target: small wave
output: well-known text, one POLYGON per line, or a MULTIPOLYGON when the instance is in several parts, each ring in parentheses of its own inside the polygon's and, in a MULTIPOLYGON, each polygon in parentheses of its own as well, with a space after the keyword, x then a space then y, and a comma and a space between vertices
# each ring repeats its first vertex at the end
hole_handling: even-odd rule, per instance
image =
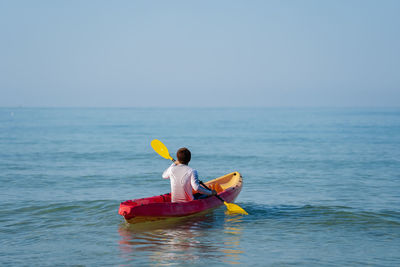
POLYGON ((382 226, 391 226, 400 227, 400 212, 387 210, 377 211, 366 211, 344 206, 315 206, 311 205, 297 206, 281 205, 283 206, 270 206, 251 203, 245 203, 241 205, 250 215, 245 217, 243 221, 254 222, 265 219, 278 220, 296 220, 297 223, 305 223, 327 225, 344 225, 348 224, 357 225, 366 225, 370 227, 375 226, 377 227, 382 226))
POLYGON ((7 211, 16 215, 36 215, 53 214, 57 214, 66 212, 82 210, 83 211, 92 211, 98 213, 103 211, 107 211, 112 205, 115 209, 115 201, 105 200, 94 200, 90 201, 82 201, 60 202, 52 203, 34 204, 30 203, 20 204, 22 207, 17 207, 11 208, 7 211))
POLYGON ((93 200, 91 201, 77 201, 50 203, 37 202, 33 203, 17 203, 13 205, 9 205, 4 204, 0 206, 0 214, 2 219, 0 222, 3 232, 12 234, 13 233, 28 231, 39 228, 47 229, 52 228, 93 225, 101 221, 106 224, 115 224, 118 220, 116 212, 119 202, 111 200, 93 200))

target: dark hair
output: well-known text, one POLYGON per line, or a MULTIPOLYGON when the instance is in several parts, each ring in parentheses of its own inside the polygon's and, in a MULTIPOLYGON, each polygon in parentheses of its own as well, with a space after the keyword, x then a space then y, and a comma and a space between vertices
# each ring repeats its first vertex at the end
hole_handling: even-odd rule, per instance
POLYGON ((185 148, 180 148, 177 152, 177 158, 180 163, 187 165, 191 159, 191 153, 188 149, 184 147, 185 148))

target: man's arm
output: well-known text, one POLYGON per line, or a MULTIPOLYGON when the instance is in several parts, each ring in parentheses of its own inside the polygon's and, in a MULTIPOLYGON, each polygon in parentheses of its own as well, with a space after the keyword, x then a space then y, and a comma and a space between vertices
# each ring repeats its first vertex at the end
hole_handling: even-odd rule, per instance
POLYGON ((202 194, 209 195, 214 195, 216 192, 213 190, 209 190, 200 185, 199 178, 198 180, 198 175, 196 170, 193 170, 191 177, 191 182, 192 188, 196 191, 197 191, 202 194))
POLYGON ((162 178, 166 179, 170 178, 171 170, 171 168, 176 164, 174 163, 173 163, 163 172, 162 177, 162 178))

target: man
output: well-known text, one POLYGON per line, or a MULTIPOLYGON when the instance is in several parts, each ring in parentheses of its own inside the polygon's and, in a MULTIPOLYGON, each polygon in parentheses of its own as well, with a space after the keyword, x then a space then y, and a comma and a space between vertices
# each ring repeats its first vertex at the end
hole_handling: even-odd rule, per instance
POLYGON ((208 196, 215 195, 217 194, 215 190, 209 190, 200 186, 197 171, 188 166, 188 164, 191 159, 191 152, 186 148, 180 148, 177 152, 177 160, 168 168, 164 172, 162 176, 165 179, 171 179, 171 202, 185 202, 200 198, 193 195, 192 190, 196 191, 201 194, 208 196))

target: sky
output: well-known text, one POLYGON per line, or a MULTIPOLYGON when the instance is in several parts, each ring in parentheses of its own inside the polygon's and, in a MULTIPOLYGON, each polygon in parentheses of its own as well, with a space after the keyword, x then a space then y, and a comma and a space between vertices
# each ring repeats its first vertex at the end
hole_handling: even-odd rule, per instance
POLYGON ((313 0, 240 1, 234 0, 170 1, 89 1, 41 1, 0 0, 0 106, 45 107, 400 107, 400 1, 337 0, 327 1, 313 0))

